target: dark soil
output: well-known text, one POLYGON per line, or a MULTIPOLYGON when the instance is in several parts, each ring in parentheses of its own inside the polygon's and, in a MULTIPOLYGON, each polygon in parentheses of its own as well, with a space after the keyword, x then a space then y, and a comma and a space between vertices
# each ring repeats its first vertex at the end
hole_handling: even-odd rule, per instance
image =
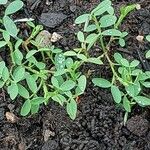
MULTIPOLYGON (((93 87, 89 77, 89 83, 86 92, 80 99, 78 106, 78 113, 77 118, 73 121, 66 115, 66 111, 56 103, 52 102, 47 106, 41 108, 39 114, 26 118, 19 117, 19 113, 20 105, 19 99, 14 102, 10 101, 6 94, 2 89, 0 96, 0 150, 150 150, 150 108, 145 108, 135 107, 133 111, 130 115, 126 126, 123 125, 123 121, 124 111, 119 107, 115 106, 109 91, 93 87), (16 117, 11 116, 9 122, 5 117, 6 112, 10 112, 16 117)), ((66 50, 77 46, 75 33, 79 29, 73 25, 73 21, 78 15, 91 10, 98 2, 98 0, 92 0, 86 1, 76 0, 76 4, 73 0, 50 0, 50 5, 46 5, 45 0, 26 0, 24 9, 22 11, 17 17, 34 17, 37 23, 43 23, 46 29, 52 32, 56 32, 62 35, 64 38, 57 43, 56 45, 66 50), (42 21, 49 18, 41 18, 45 13, 50 14, 55 22, 42 21), (61 16, 61 19, 56 19, 61 16)), ((149 62, 144 60, 145 51, 150 47, 147 43, 141 43, 136 40, 136 36, 150 34, 150 0, 119 0, 115 0, 113 3, 117 11, 120 5, 138 2, 140 3, 142 8, 140 10, 132 12, 126 19, 121 27, 121 29, 130 33, 126 40, 127 42, 125 48, 118 49, 116 45, 112 46, 112 50, 119 50, 123 54, 129 58, 136 58, 141 61, 143 69, 150 70, 149 62)), ((89 68, 93 71, 92 76, 97 76, 104 75, 108 77, 110 76, 109 69, 104 67, 86 65, 81 68, 86 75, 89 68)))

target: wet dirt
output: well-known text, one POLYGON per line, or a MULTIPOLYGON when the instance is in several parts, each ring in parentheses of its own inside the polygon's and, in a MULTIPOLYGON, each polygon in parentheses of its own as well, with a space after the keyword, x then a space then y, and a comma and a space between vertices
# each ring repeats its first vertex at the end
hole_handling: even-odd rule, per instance
MULTIPOLYGON (((97 76, 104 75, 108 77, 110 76, 109 69, 106 67, 101 67, 94 65, 85 65, 81 68, 86 75, 88 69, 92 69, 92 75, 88 80, 89 83, 86 92, 81 97, 78 106, 78 113, 77 117, 74 121, 70 120, 66 113, 66 111, 56 103, 52 102, 48 105, 41 108, 38 115, 22 118, 18 115, 20 107, 21 101, 17 100, 15 102, 11 102, 6 93, 2 89, 0 96, 0 150, 150 150, 150 108, 145 108, 143 109, 137 106, 133 110, 133 112, 129 115, 129 119, 125 127, 123 123, 124 110, 115 105, 108 90, 105 90, 94 87, 92 83, 90 82, 92 77, 97 76), (11 112, 19 119, 15 122, 8 121, 6 118, 6 112, 11 112)), ((81 2, 72 0, 57 0, 49 1, 48 5, 46 5, 46 1, 38 0, 37 1, 31 0, 27 0, 20 16, 29 17, 34 18, 37 23, 41 23, 41 17, 43 13, 48 13, 62 14, 66 17, 60 22, 55 22, 54 26, 45 25, 45 27, 50 33, 57 32, 65 38, 54 44, 59 47, 67 50, 78 46, 78 42, 76 42, 76 37, 75 33, 79 30, 74 24, 74 20, 78 15, 91 10, 98 2, 98 0, 83 1, 81 6, 81 2)), ((126 39, 126 47, 121 49, 116 45, 112 46, 112 50, 118 50, 123 54, 129 58, 136 58, 142 62, 142 68, 148 71, 150 66, 148 61, 145 61, 144 55, 146 50, 150 47, 149 43, 136 41, 136 36, 141 35, 145 35, 150 33, 150 4, 149 0, 132 0, 132 2, 127 0, 120 0, 112 2, 117 11, 120 5, 138 2, 142 8, 138 11, 134 11, 125 19, 121 29, 128 32, 130 34, 126 39)), ((57 18, 62 17, 58 15, 57 18)))

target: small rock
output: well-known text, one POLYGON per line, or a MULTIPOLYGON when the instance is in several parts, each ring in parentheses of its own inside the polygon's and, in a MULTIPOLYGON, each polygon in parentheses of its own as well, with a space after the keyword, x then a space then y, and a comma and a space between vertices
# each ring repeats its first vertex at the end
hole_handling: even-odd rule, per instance
POLYGON ((4 108, 0 108, 0 120, 1 122, 4 118, 4 108))
POLYGON ((15 107, 15 105, 11 104, 7 104, 9 105, 7 106, 11 112, 15 107))
POLYGON ((26 150, 26 146, 25 143, 20 143, 18 146, 18 150, 26 150))
POLYGON ((144 36, 138 35, 136 38, 139 42, 143 42, 144 36))
POLYGON ((51 41, 52 42, 56 42, 64 37, 62 37, 62 36, 55 32, 52 34, 51 41))
POLYGON ((149 126, 149 122, 147 120, 140 116, 136 116, 134 117, 133 117, 127 121, 127 126, 128 130, 138 136, 140 136, 144 135, 147 131, 149 126))
POLYGON ((139 10, 141 9, 141 5, 140 4, 136 4, 136 9, 139 10))
POLYGON ((42 13, 40 19, 41 23, 46 26, 52 28, 54 28, 61 24, 64 20, 65 19, 68 17, 62 13, 42 13))
POLYGON ((6 112, 5 117, 6 115, 7 120, 11 122, 12 123, 16 123, 19 119, 16 115, 10 112, 6 112))
POLYGON ((47 131, 46 129, 43 133, 45 143, 47 140, 48 142, 48 140, 50 136, 54 136, 55 134, 55 133, 47 129, 47 131))

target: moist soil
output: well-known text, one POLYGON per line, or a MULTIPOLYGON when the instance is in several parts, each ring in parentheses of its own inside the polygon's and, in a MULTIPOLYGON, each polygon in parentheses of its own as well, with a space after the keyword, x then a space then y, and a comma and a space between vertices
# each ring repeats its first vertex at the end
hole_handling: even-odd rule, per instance
MULTIPOLYGON (((115 105, 109 90, 101 89, 93 86, 91 82, 92 77, 104 76, 108 79, 111 75, 110 70, 105 66, 101 67, 94 65, 84 65, 81 69, 85 75, 90 69, 91 75, 88 80, 88 84, 86 92, 81 96, 78 102, 78 111, 77 118, 73 121, 68 117, 64 108, 53 102, 46 106, 41 108, 39 114, 23 118, 19 116, 19 112, 21 104, 18 98, 14 103, 9 99, 5 91, 1 89, 0 98, 0 150, 150 150, 150 109, 146 108, 134 107, 132 112, 129 117, 125 127, 123 123, 124 111, 121 107, 115 105), (10 121, 6 119, 6 115, 10 117, 10 121)), ((75 33, 79 30, 78 27, 74 26, 74 19, 79 15, 89 11, 100 2, 97 0, 91 0, 87 1, 77 0, 49 0, 49 4, 44 0, 26 0, 25 5, 21 13, 20 12, 15 16, 16 18, 29 17, 34 18, 37 24, 43 24, 45 29, 51 32, 56 32, 62 35, 64 38, 56 43, 55 45, 65 50, 71 49, 77 47, 79 43, 77 42, 75 33), (51 16, 49 21, 47 16, 51 16)), ((114 44, 111 49, 113 51, 118 51, 130 59, 136 58, 141 61, 141 67, 145 70, 150 70, 150 66, 149 62, 145 60, 144 56, 145 52, 150 46, 145 42, 139 42, 136 40, 136 36, 150 34, 150 0, 114 0, 113 4, 117 13, 120 6, 125 4, 138 3, 141 5, 141 9, 133 12, 125 19, 121 27, 122 31, 127 31, 129 34, 126 40, 126 48, 117 48, 120 46, 114 44)), ((22 34, 26 37, 26 29, 23 24, 19 26, 22 28, 22 34)), ((95 52, 91 52, 92 55, 96 55, 95 52)))

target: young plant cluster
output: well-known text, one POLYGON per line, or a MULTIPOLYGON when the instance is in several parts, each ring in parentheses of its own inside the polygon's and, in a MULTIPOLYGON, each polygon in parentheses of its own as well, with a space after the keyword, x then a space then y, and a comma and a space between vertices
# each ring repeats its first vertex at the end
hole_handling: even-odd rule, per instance
MULTIPOLYGON (((12 1, 14 2, 9 3, 5 10, 4 16, 2 16, 0 24, 0 29, 1 39, 0 44, 1 52, 7 51, 9 59, 9 63, 7 65, 3 58, 1 58, 0 65, 0 88, 5 88, 7 91, 11 99, 14 100, 18 97, 22 97, 24 101, 20 112, 22 116, 26 116, 30 113, 33 114, 37 113, 39 109, 41 104, 47 105, 49 101, 53 101, 57 102, 61 105, 66 107, 67 112, 72 119, 75 119, 77 110, 77 105, 76 100, 79 95, 83 94, 86 86, 86 77, 79 72, 78 69, 82 62, 73 59, 64 55, 62 50, 54 47, 50 42, 45 43, 45 36, 38 32, 44 32, 42 26, 40 25, 35 26, 32 22, 27 22, 28 26, 32 31, 30 36, 24 41, 19 36, 19 30, 15 23, 12 19, 12 15, 23 7, 23 2, 19 0, 12 1)), ((0 5, 7 3, 7 1, 1 1, 0 5)))
MULTIPOLYGON (((94 85, 103 88, 110 88, 111 93, 115 102, 120 105, 124 108, 126 112, 125 114, 124 121, 126 121, 128 114, 131 110, 133 105, 138 104, 142 107, 150 105, 150 100, 149 95, 145 94, 144 91, 145 88, 150 88, 150 71, 144 72, 141 68, 140 70, 138 66, 140 61, 136 60, 130 61, 122 57, 121 53, 116 53, 112 56, 110 56, 111 46, 112 42, 117 41, 121 47, 125 47, 125 42, 124 38, 129 34, 126 32, 122 32, 118 29, 120 25, 126 16, 133 10, 139 6, 135 4, 121 7, 120 12, 120 16, 117 18, 114 10, 112 6, 112 2, 109 0, 104 0, 94 9, 90 13, 84 14, 78 17, 75 21, 76 24, 83 26, 83 30, 78 32, 77 36, 79 41, 81 42, 81 47, 77 54, 78 59, 81 55, 83 56, 79 58, 85 62, 90 62, 92 61, 97 64, 103 64, 102 58, 106 58, 109 66, 110 66, 112 73, 112 79, 109 81, 103 77, 91 79, 94 85), (97 58, 89 58, 89 50, 97 43, 102 51, 102 55, 97 58)), ((150 51, 149 50, 145 56, 149 57, 150 51)), ((150 41, 150 37, 148 35, 146 39, 150 41)))
MULTIPOLYGON (((145 72, 138 67, 140 61, 136 60, 130 61, 126 59, 118 52, 111 56, 110 57, 111 46, 112 42, 117 41, 121 47, 125 47, 125 42, 124 38, 129 34, 126 32, 121 32, 118 28, 127 15, 136 8, 135 4, 127 6, 121 7, 120 11, 120 15, 117 19, 111 0, 104 0, 95 8, 89 13, 84 14, 80 16, 75 20, 75 24, 81 25, 79 26, 84 28, 77 33, 77 37, 82 47, 63 52, 63 50, 54 47, 50 41, 45 42, 46 37, 42 33, 48 34, 40 24, 36 26, 31 22, 27 22, 28 27, 32 30, 31 34, 25 41, 19 37, 19 31, 15 23, 12 19, 12 15, 23 7, 23 3, 19 0, 15 0, 6 7, 4 15, 1 19, 0 29, 1 37, 0 45, 1 51, 7 50, 9 54, 10 59, 9 66, 1 57, 0 66, 0 88, 5 88, 13 101, 20 95, 24 100, 21 110, 21 115, 24 116, 28 115, 29 113, 33 114, 38 112, 40 105, 44 104, 47 105, 49 101, 53 101, 58 102, 61 106, 65 106, 71 119, 75 119, 77 111, 77 100, 80 95, 84 93, 86 86, 86 76, 79 72, 79 67, 84 63, 91 63, 99 65, 102 65, 107 62, 102 61, 107 60, 109 66, 112 72, 112 79, 108 80, 101 77, 92 79, 93 84, 102 88, 109 88, 116 103, 122 106, 126 111, 124 119, 126 121, 128 114, 131 110, 133 105, 138 104, 142 107, 150 105, 150 99, 148 95, 144 93, 144 88, 150 88, 150 71, 145 72), (91 57, 89 53, 90 49, 95 45, 99 45, 102 53, 97 57, 91 57)), ((0 5, 6 4, 8 0, 2 0, 0 5)), ((145 56, 149 57, 149 50, 145 56)), ((150 41, 149 35, 146 39, 150 41)))

